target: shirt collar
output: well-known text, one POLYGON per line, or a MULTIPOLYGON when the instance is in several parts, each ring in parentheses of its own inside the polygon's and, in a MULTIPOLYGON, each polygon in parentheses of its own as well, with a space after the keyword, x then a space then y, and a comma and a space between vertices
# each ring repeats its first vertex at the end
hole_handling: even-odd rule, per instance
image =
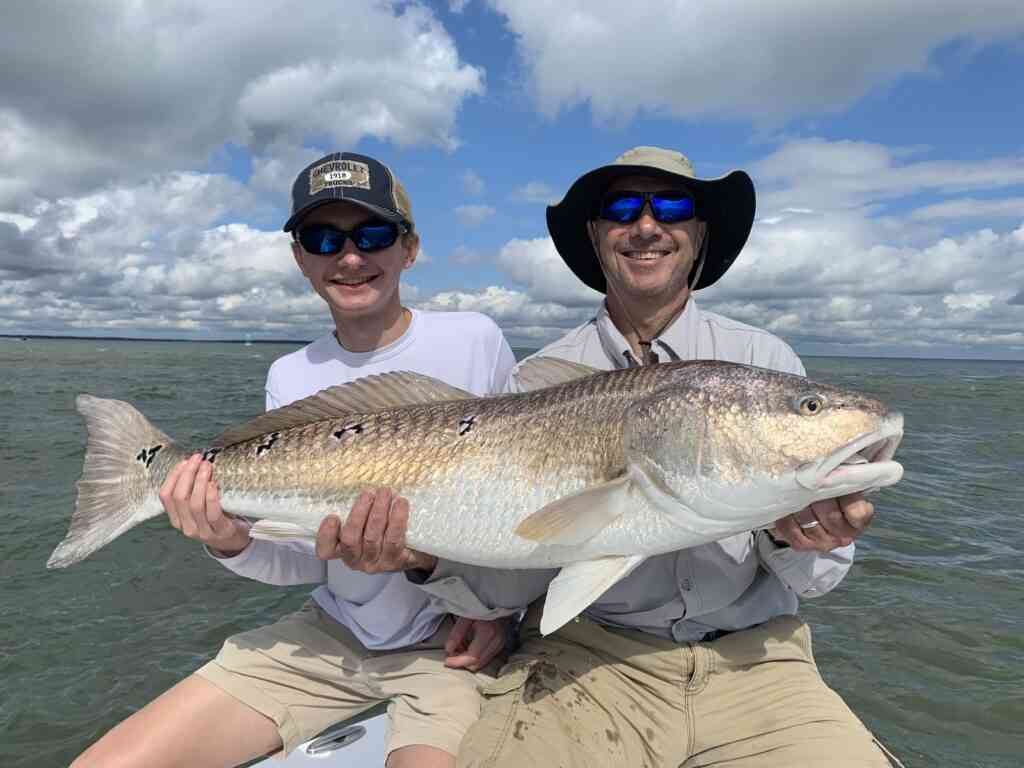
MULTIPOLYGON (((697 358, 698 332, 700 324, 700 310, 691 294, 682 312, 659 336, 652 340, 652 348, 663 362, 685 359, 693 359, 697 358)), ((635 357, 629 345, 610 317, 606 303, 602 302, 595 321, 598 334, 604 352, 617 368, 625 368, 636 365, 635 357)))

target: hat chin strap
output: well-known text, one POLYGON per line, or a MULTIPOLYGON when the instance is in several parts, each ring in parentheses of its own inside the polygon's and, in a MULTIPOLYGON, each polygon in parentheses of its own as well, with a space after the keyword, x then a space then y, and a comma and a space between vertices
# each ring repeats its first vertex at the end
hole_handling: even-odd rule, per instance
POLYGON ((710 234, 706 228, 701 243, 697 262, 691 270, 690 278, 688 280, 688 288, 690 292, 694 291, 697 284, 699 282, 702 271, 706 263, 706 259, 710 234))

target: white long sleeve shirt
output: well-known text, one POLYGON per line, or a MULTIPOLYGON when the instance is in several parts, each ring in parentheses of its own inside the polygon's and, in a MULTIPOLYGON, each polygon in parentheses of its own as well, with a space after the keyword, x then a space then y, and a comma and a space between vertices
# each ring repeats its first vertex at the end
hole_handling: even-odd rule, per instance
MULTIPOLYGON (((764 532, 748 532, 714 543, 649 558, 625 578, 613 586, 588 608, 585 615, 603 624, 642 630, 681 642, 694 642, 717 630, 731 631, 750 627, 780 615, 796 613, 799 597, 815 597, 827 593, 842 580, 853 561, 854 544, 823 554, 777 547, 764 532)), ((692 296, 682 314, 651 345, 661 360, 715 359, 754 365, 804 376, 803 364, 789 346, 770 333, 699 309, 692 296)), ((557 571, 495 571, 442 561, 420 588, 444 602, 454 614, 479 618, 493 618, 515 612, 542 595, 557 571)), ((544 357, 555 357, 605 370, 624 368, 636 364, 628 344, 602 306, 596 317, 535 354, 544 357)), ((512 374, 507 389, 518 392, 517 368, 512 374)), ((415 584, 419 577, 410 573, 409 580, 415 584)))
MULTIPOLYGON (((286 405, 334 385, 350 382, 368 375, 398 371, 422 373, 480 396, 500 391, 516 361, 498 326, 484 315, 470 312, 425 312, 413 310, 411 324, 402 337, 385 347, 366 353, 349 352, 340 346, 331 332, 307 346, 275 361, 267 374, 266 403, 268 410, 286 405)), ((353 632, 366 648, 380 650, 400 648, 422 641, 433 634, 448 610, 442 601, 409 583, 402 574, 368 574, 350 569, 340 560, 323 561, 317 558, 312 544, 300 542, 279 543, 253 539, 247 548, 233 558, 215 558, 235 573, 266 583, 278 585, 320 584, 311 595, 326 613, 353 632)), ((343 518, 349 509, 337 510, 343 518)))

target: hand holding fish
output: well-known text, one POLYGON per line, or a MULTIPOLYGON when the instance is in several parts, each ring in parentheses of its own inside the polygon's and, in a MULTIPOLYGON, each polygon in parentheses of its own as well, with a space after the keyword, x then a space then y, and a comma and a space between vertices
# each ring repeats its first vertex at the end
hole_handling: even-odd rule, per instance
POLYGON ((394 496, 389 488, 381 488, 374 491, 364 491, 358 496, 344 524, 339 515, 330 515, 321 522, 316 539, 316 553, 321 560, 340 559, 350 568, 368 573, 381 573, 414 569, 433 570, 437 558, 405 547, 405 536, 408 523, 409 505, 406 499, 394 496))
POLYGON ((159 497, 173 527, 188 537, 200 541, 221 557, 235 556, 247 547, 250 541, 249 525, 246 521, 226 515, 221 508, 218 487, 212 476, 213 464, 202 460, 201 454, 194 454, 189 459, 179 462, 170 472, 160 488, 159 497))
POLYGON ((838 498, 817 501, 801 511, 787 516, 777 521, 771 531, 773 538, 784 541, 794 550, 826 552, 850 544, 871 524, 874 516, 874 506, 859 492, 838 498))

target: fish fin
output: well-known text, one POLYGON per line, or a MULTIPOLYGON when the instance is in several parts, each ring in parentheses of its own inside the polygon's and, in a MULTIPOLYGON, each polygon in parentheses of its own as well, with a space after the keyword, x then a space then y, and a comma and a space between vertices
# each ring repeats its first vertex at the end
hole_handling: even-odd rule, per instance
POLYGON ((516 369, 515 376, 519 384, 521 391, 532 391, 565 383, 600 372, 598 369, 579 363, 572 362, 552 357, 535 357, 525 361, 516 369))
POLYGON ((291 523, 263 519, 254 523, 248 532, 252 538, 272 541, 295 540, 303 540, 312 542, 316 540, 317 531, 303 526, 291 523))
POLYGON ((422 374, 407 372, 399 372, 367 376, 350 383, 329 387, 311 396, 265 413, 245 423, 228 428, 211 443, 211 447, 221 448, 274 432, 334 418, 340 418, 354 414, 366 414, 409 405, 474 398, 473 394, 422 374))
MULTIPOLYGON (((134 407, 123 401, 98 398, 82 394, 76 400, 76 407, 86 421, 87 439, 82 477, 77 484, 77 497, 68 532, 47 561, 47 568, 63 568, 80 561, 141 522, 164 513, 156 499, 138 492, 151 485, 149 477, 152 458, 162 451, 186 455, 165 433, 155 427, 134 407)), ((165 460, 160 465, 169 466, 165 460)))
POLYGON ((542 635, 550 634, 577 616, 617 582, 626 576, 647 558, 644 554, 628 556, 610 556, 588 561, 580 561, 563 567, 548 587, 540 627, 542 635))
POLYGON ((614 521, 628 508, 626 497, 629 493, 631 480, 627 474, 552 502, 523 520, 515 530, 516 534, 525 539, 545 544, 578 545, 588 540, 614 521))

